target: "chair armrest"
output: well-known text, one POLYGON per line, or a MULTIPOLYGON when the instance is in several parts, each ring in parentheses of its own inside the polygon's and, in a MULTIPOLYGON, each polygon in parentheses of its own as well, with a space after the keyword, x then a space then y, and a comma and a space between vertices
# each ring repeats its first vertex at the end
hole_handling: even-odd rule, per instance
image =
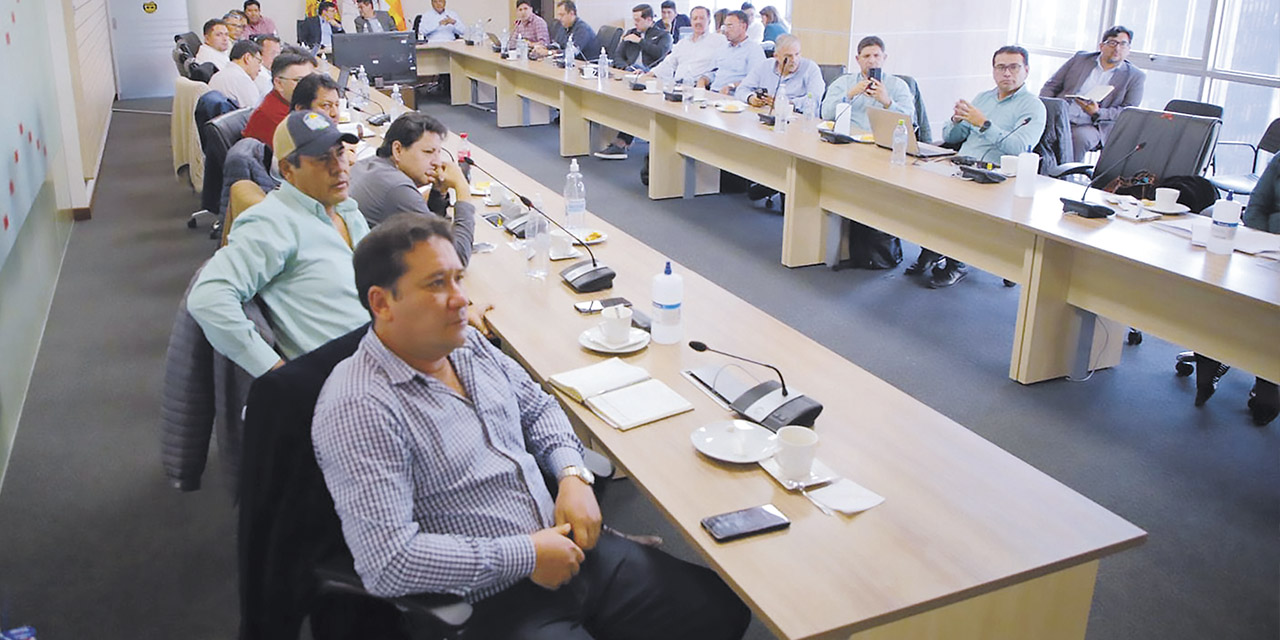
POLYGON ((1219 141, 1215 143, 1218 146, 1245 146, 1250 148, 1256 153, 1258 152, 1258 148, 1255 144, 1245 141, 1219 141))
POLYGON ((611 479, 615 472, 614 466, 610 460, 602 454, 590 449, 584 449, 584 465, 595 475, 597 479, 611 479))
POLYGON ((457 595, 438 593, 427 593, 389 598, 379 597, 368 592, 354 570, 351 558, 345 554, 322 561, 315 566, 314 573, 318 580, 317 589, 321 593, 355 595, 383 600, 391 603, 410 619, 410 627, 415 629, 444 627, 456 630, 465 625, 472 613, 472 607, 457 595))
POLYGON ((1092 173, 1095 166, 1083 163, 1073 162, 1059 165, 1052 171, 1048 174, 1054 178, 1062 178, 1069 175, 1083 175, 1088 177, 1092 177, 1092 173))

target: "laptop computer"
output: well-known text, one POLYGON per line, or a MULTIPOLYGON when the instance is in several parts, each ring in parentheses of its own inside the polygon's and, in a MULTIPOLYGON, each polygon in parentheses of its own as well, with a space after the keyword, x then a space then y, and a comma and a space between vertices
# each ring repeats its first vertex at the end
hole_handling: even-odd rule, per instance
POLYGON ((955 151, 931 144, 918 142, 915 135, 911 116, 875 107, 868 107, 867 112, 876 146, 892 150, 893 134, 899 120, 905 120, 909 132, 907 154, 915 157, 928 158, 956 155, 955 151))

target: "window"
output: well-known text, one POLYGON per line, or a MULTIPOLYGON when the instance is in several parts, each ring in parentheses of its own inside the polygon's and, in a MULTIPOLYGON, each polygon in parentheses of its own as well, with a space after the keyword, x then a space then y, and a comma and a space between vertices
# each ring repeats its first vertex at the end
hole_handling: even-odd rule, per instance
POLYGON ((1100 33, 1099 18, 1102 12, 1103 0, 1043 0, 1037 4, 1035 12, 1026 11, 1022 12, 1021 37, 1018 41, 1026 45, 1069 52, 1096 48, 1097 41, 1093 34, 1100 33))
POLYGON ((1210 22, 1210 0, 1117 0, 1115 24, 1124 25, 1134 31, 1134 51, 1187 58, 1201 58, 1204 54, 1206 36, 1210 22))

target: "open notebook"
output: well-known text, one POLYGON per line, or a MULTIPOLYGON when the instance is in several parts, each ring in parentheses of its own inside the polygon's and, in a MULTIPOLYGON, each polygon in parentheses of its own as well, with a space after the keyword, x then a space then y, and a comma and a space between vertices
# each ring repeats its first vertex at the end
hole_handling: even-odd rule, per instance
POLYGON ((694 407, 684 398, 660 380, 651 378, 645 369, 626 363, 615 357, 592 365, 550 376, 551 384, 575 400, 582 402, 598 416, 617 429, 626 430, 690 410, 694 407))

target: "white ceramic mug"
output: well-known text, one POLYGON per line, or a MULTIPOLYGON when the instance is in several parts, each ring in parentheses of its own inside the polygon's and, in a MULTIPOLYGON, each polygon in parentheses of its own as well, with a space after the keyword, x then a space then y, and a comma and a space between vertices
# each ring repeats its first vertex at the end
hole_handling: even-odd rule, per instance
POLYGON ((607 345, 614 346, 620 346, 626 344, 630 337, 632 314, 631 308, 624 305, 616 305, 604 309, 601 313, 603 319, 600 324, 602 336, 607 345))
POLYGON ((1016 174, 1018 161, 1018 155, 1002 155, 1000 158, 1000 171, 1007 175, 1012 175, 1016 174))
POLYGON ((654 93, 658 92, 659 82, 657 79, 648 79, 645 83, 645 89, 647 92, 654 93))
POLYGON ((1155 200, 1157 209, 1168 211, 1175 209, 1177 206, 1177 202, 1180 190, 1172 188, 1157 188, 1155 200))
POLYGON ((780 428, 777 432, 776 436, 778 447, 774 457, 784 478, 790 480, 804 480, 810 476, 819 438, 813 428, 791 425, 780 428))
POLYGON ((707 89, 703 87, 695 87, 693 95, 693 99, 700 102, 707 100, 707 89))

